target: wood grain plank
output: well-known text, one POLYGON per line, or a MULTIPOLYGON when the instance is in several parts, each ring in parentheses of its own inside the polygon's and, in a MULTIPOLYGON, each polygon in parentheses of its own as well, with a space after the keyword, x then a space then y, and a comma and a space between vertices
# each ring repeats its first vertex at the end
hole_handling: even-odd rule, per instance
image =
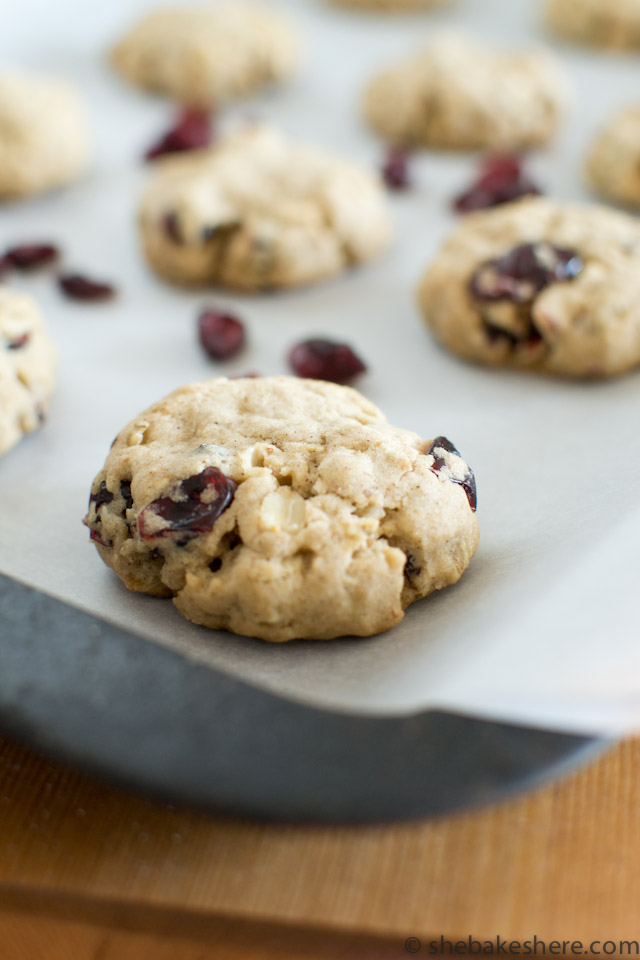
POLYGON ((418 824, 356 829, 295 828, 243 823, 186 812, 136 797, 48 761, 9 741, 0 742, 0 886, 30 890, 51 890, 81 899, 187 910, 193 913, 395 937, 436 935, 522 938, 534 933, 547 939, 636 938, 640 897, 640 740, 629 741, 570 779, 489 809, 418 824))

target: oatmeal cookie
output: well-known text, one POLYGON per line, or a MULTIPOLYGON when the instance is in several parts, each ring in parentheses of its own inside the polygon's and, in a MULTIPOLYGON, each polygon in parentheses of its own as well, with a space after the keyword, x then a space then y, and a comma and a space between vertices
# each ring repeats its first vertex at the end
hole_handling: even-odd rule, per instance
POLYGON ((119 41, 110 53, 113 66, 124 78, 139 87, 166 95, 191 106, 212 106, 218 102, 248 96, 268 85, 285 81, 297 70, 300 58, 300 46, 295 31, 281 15, 262 5, 231 0, 225 3, 208 3, 197 6, 171 7, 150 12, 119 41))
POLYGON ((140 227, 144 251, 152 267, 160 274, 177 283, 218 285, 248 291, 293 287, 319 281, 376 256, 386 247, 391 232, 386 198, 378 179, 366 170, 312 148, 290 142, 273 130, 254 126, 231 136, 212 148, 158 161, 141 202, 140 227))
POLYGON ((57 352, 48 334, 37 306, 31 299, 0 286, 0 457, 8 452, 24 435, 37 429, 43 421, 55 386, 57 371, 57 352))
POLYGON ((453 445, 444 437, 426 441, 414 433, 391 426, 380 411, 353 389, 321 381, 279 377, 212 380, 183 387, 148 409, 121 431, 94 482, 86 521, 102 558, 130 589, 157 596, 172 596, 179 612, 196 623, 270 641, 373 635, 399 623, 408 604, 459 580, 478 545, 474 475, 453 445))
POLYGON ((0 73, 0 201, 23 197, 54 189, 71 182, 82 173, 88 164, 90 150, 87 118, 84 107, 76 90, 67 81, 21 73, 0 73))
POLYGON ((602 377, 624 372, 640 364, 640 220, 602 206, 559 203, 550 199, 534 198, 469 215, 447 242, 426 272, 419 287, 419 303, 429 326, 446 347, 465 358, 490 365, 509 365, 576 377, 602 377))
POLYGON ((457 36, 441 34, 418 53, 376 75, 367 86, 364 97, 364 114, 371 127, 386 139, 394 143, 448 149, 518 150, 548 143, 555 132, 567 98, 567 83, 563 71, 547 53, 537 50, 497 51, 457 36))

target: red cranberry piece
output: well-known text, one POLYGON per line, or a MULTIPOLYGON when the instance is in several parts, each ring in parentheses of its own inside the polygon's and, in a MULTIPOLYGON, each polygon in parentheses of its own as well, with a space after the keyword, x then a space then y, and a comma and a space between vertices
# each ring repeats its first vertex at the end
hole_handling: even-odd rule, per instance
POLYGON ((551 283, 568 281, 576 277, 582 270, 583 264, 578 254, 572 250, 556 247, 547 243, 525 243, 514 248, 498 259, 489 261, 481 265, 474 273, 470 282, 470 291, 476 299, 487 301, 510 300, 516 303, 524 303, 532 301, 539 292, 551 283))
POLYGON ((517 155, 499 155, 486 159, 482 165, 478 179, 470 188, 455 199, 454 208, 461 213, 493 207, 528 195, 539 195, 541 191, 522 169, 521 160, 517 155))
POLYGON ((105 541, 99 533, 95 530, 91 529, 90 532, 90 540, 99 544, 106 548, 111 548, 112 543, 105 541))
MULTIPOLYGON (((426 451, 426 455, 430 455, 434 457, 434 462, 430 468, 433 473, 437 475, 446 467, 446 461, 444 457, 436 451, 443 450, 460 457, 461 455, 455 446, 446 437, 440 436, 434 440, 426 451)), ((477 493, 475 477, 471 468, 467 467, 468 471, 462 480, 449 476, 450 481, 462 485, 473 513, 477 508, 477 493)))
POLYGON ((411 184, 411 180, 409 170, 409 155, 406 150, 396 147, 390 149, 381 169, 383 180, 390 189, 396 191, 401 191, 410 188, 411 184))
POLYGON ((7 345, 7 349, 12 350, 16 350, 24 348, 29 342, 31 338, 29 333, 25 333, 14 341, 9 341, 7 345))
POLYGON ((9 266, 22 271, 26 271, 40 267, 51 263, 58 259, 59 255, 58 248, 50 244, 26 244, 11 248, 5 252, 4 258, 7 262, 9 266))
POLYGON ((230 358, 238 353, 245 343, 245 329, 241 321, 232 315, 208 309, 203 311, 198 318, 199 339, 203 347, 211 357, 217 360, 221 360, 230 358))
POLYGON ((72 299, 84 301, 103 301, 112 299, 115 295, 115 288, 111 285, 106 283, 94 281, 80 274, 69 274, 63 275, 58 278, 59 285, 66 296, 72 299))
POLYGON ((218 517, 230 506, 237 488, 236 482, 224 474, 217 467, 209 467, 200 473, 184 480, 178 485, 175 495, 178 499, 167 497, 160 498, 147 505, 141 512, 138 518, 138 532, 143 541, 178 534, 186 541, 193 536, 211 531, 218 517), (153 520, 159 517, 168 524, 154 533, 153 520))
POLYGON ((290 365, 295 374, 300 377, 331 381, 339 383, 346 383, 367 370, 366 366, 348 345, 326 339, 314 338, 302 342, 293 347, 289 356, 290 365))
POLYGON ((144 154, 147 161, 152 161, 161 156, 178 152, 183 152, 208 146, 212 139, 212 117, 209 111, 195 108, 185 109, 178 115, 175 125, 155 144, 144 154))
POLYGON ((6 256, 0 256, 0 278, 10 271, 12 265, 6 256))

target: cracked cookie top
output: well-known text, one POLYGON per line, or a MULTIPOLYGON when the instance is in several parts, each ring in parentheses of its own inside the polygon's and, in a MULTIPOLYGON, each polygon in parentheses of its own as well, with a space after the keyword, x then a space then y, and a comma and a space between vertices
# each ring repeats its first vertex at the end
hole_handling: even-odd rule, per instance
POLYGON ((295 286, 319 280, 377 255, 389 243, 390 227, 385 195, 377 178, 364 169, 315 149, 290 142, 273 129, 254 126, 231 135, 213 148, 158 162, 142 198, 140 218, 144 249, 153 268, 177 282, 210 283, 248 290, 295 286))
POLYGON ((425 318, 437 337, 454 352, 466 358, 490 364, 506 364, 573 376, 605 376, 622 372, 640 364, 640 221, 604 207, 561 203, 536 197, 468 216, 444 246, 423 277, 418 296, 425 318))
POLYGON ((474 475, 453 445, 444 436, 431 441, 388 424, 381 412, 353 389, 324 382, 281 377, 231 380, 217 379, 184 387, 143 413, 118 435, 103 469, 94 480, 87 522, 102 557, 132 590, 173 597, 179 610, 195 622, 269 640, 374 634, 399 621, 407 604, 459 579, 477 546, 476 496, 474 475))

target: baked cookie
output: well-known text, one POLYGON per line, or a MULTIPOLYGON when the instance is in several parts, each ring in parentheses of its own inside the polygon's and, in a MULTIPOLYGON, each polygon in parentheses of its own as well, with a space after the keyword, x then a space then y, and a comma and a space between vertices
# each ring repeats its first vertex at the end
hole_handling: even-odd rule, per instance
POLYGON ((640 0, 546 0, 544 11, 544 18, 548 27, 554 32, 567 39, 595 46, 617 50, 640 48, 640 0))
POLYGON ((444 6, 452 2, 452 0, 329 0, 333 5, 360 10, 368 10, 389 13, 400 12, 417 11, 444 6))
POLYGON ((550 56, 542 51, 497 51, 456 36, 439 35, 425 48, 410 58, 377 74, 366 87, 364 98, 364 113, 369 124, 384 138, 395 143, 449 149, 517 150, 545 144, 555 132, 566 98, 567 85, 563 73, 550 56))
POLYGON ((135 85, 163 94, 190 105, 209 106, 221 101, 250 95, 264 86, 286 80, 298 67, 300 57, 299 44, 295 32, 284 18, 266 6, 231 0, 222 4, 210 3, 195 6, 171 7, 154 11, 145 16, 112 50, 111 61, 117 71, 135 85))
POLYGON ((54 389, 57 371, 57 352, 47 332, 39 310, 31 299, 0 286, 0 456, 6 453, 26 434, 35 430, 41 425, 54 389))
POLYGON ((180 613, 198 624, 273 641, 373 635, 399 623, 408 604, 458 580, 469 563, 478 543, 475 483, 471 470, 446 438, 426 441, 409 431, 391 427, 378 409, 353 389, 321 381, 281 377, 212 380, 183 387, 143 413, 120 432, 92 487, 87 523, 101 556, 130 589, 157 596, 172 596, 180 613))
POLYGON ((597 136, 587 156, 586 167, 587 176, 595 190, 610 200, 629 206, 640 207, 640 106, 620 111, 597 136))
POLYGON ((507 365, 578 377, 597 377, 623 373, 640 363, 640 220, 605 207, 568 204, 537 198, 523 200, 491 210, 470 214, 445 245, 424 276, 419 289, 419 302, 429 325, 444 345, 464 358, 492 365, 507 365))
POLYGON ((83 105, 75 89, 65 81, 22 73, 0 73, 0 201, 29 195, 53 189, 73 181, 85 170, 89 158, 89 140, 87 119, 83 105))
POLYGON ((292 287, 317 281, 378 255, 389 242, 390 228, 386 197, 377 178, 364 169, 307 147, 291 143, 272 130, 254 126, 232 136, 212 148, 158 161, 142 199, 140 221, 143 248, 153 269, 172 281, 189 284, 216 284, 247 291, 292 287))

